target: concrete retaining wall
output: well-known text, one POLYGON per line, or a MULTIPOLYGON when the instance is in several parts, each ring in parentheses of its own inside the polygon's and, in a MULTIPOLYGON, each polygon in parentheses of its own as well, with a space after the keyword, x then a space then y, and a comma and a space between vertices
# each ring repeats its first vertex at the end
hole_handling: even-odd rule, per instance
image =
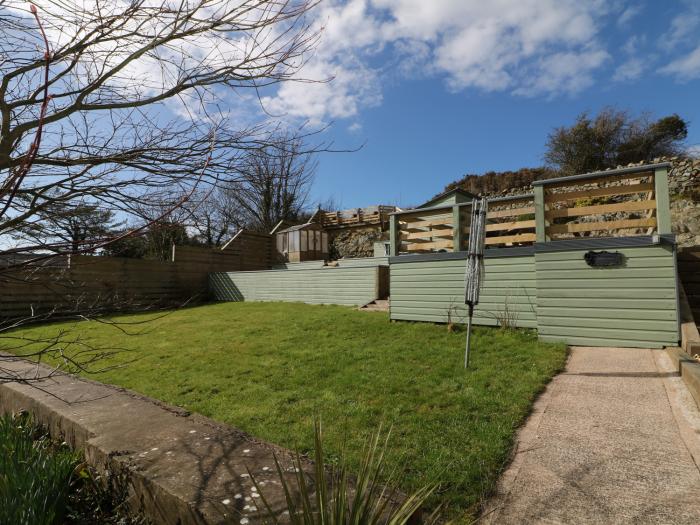
MULTIPOLYGON (((128 495, 126 505, 131 512, 144 516, 153 523, 169 525, 191 525, 237 523, 257 524, 270 521, 260 498, 254 495, 250 472, 261 485, 261 490, 278 514, 287 509, 275 467, 273 453, 279 458, 293 490, 295 485, 290 452, 253 438, 242 432, 200 416, 123 389, 59 374, 51 380, 37 384, 41 389, 15 383, 0 384, 0 413, 27 410, 57 438, 64 440, 73 448, 83 451, 89 464, 98 469, 125 478, 128 495)), ((30 378, 36 366, 20 359, 10 362, 3 355, 3 366, 30 378)), ((304 462, 304 470, 311 474, 314 467, 304 462)), ((49 373, 47 367, 41 367, 42 374, 49 373)))

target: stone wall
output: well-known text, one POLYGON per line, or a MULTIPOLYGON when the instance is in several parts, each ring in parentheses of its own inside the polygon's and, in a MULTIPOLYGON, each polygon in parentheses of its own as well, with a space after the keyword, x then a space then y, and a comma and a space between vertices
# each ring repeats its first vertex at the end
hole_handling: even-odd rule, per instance
POLYGON ((669 160, 674 164, 669 173, 669 186, 671 198, 671 210, 673 231, 677 236, 679 246, 700 246, 700 159, 681 159, 675 158, 669 160))
MULTIPOLYGON (((654 159, 653 163, 669 161, 672 165, 669 171, 669 190, 671 198, 672 231, 677 235, 678 246, 693 246, 700 245, 700 159, 696 159, 676 157, 654 159)), ((491 197, 517 195, 533 192, 531 185, 518 188, 511 188, 495 194, 486 194, 491 197)), ((612 217, 604 220, 615 220, 612 217)))
POLYGON ((337 260, 343 258, 374 257, 374 242, 387 238, 386 232, 382 232, 381 226, 377 226, 349 228, 335 231, 329 230, 329 256, 331 260, 337 260))
POLYGON ((691 199, 693 193, 697 202, 700 191, 700 158, 693 158, 695 159, 674 157, 667 159, 661 159, 671 162, 672 166, 669 172, 669 187, 671 195, 684 196, 691 199))

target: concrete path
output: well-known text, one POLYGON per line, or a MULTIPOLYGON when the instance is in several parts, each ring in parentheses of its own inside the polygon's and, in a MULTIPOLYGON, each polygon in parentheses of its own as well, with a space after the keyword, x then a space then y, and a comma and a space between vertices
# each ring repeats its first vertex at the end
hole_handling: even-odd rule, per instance
POLYGON ((700 517, 700 412, 675 370, 666 352, 662 350, 574 347, 565 371, 556 377, 536 404, 533 413, 519 434, 514 461, 501 478, 497 494, 488 505, 481 521, 489 523, 650 523, 699 524, 700 517))

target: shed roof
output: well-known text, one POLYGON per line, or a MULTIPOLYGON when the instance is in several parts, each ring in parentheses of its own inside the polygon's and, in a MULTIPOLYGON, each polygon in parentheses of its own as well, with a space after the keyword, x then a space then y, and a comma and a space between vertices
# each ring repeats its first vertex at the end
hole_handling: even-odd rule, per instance
POLYGON ((463 202, 471 199, 476 197, 475 195, 459 188, 454 188, 438 195, 426 202, 416 208, 424 208, 433 206, 439 204, 443 201, 446 201, 452 197, 454 197, 454 203, 463 202))
POLYGON ((310 229, 322 229, 320 225, 316 223, 304 223, 302 224, 296 225, 276 232, 277 234, 303 230, 310 229))

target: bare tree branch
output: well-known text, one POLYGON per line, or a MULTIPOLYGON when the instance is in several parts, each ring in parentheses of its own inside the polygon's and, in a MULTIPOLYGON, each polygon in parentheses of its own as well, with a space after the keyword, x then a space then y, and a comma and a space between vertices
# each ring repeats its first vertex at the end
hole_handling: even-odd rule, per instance
MULTIPOLYGON (((193 218, 205 201, 220 194, 221 180, 231 189, 250 175, 251 159, 265 157, 272 149, 278 153, 276 180, 284 185, 272 204, 291 211, 303 206, 303 197, 289 205, 288 194, 304 195, 304 177, 313 172, 309 163, 301 175, 288 179, 278 173, 294 173, 305 154, 328 149, 329 145, 304 146, 315 131, 302 128, 288 135, 281 123, 226 113, 231 99, 250 93, 256 101, 274 85, 294 79, 319 39, 305 18, 317 0, 136 0, 128 2, 37 0, 36 5, 17 0, 0 0, 0 282, 41 283, 40 275, 55 265, 59 285, 66 287, 65 301, 58 301, 51 311, 19 318, 0 319, 0 349, 39 361, 50 358, 56 373, 96 371, 108 365, 118 348, 99 348, 65 330, 54 336, 25 340, 14 331, 25 324, 44 320, 100 319, 123 331, 122 322, 101 319, 110 309, 119 310, 119 301, 129 302, 129 298, 73 297, 70 292, 77 284, 60 277, 63 255, 90 253, 141 233, 181 209, 193 218), (74 233, 78 210, 98 210, 121 220, 155 204, 160 211, 138 225, 115 234, 111 228, 92 227, 74 233), (293 148, 294 162, 280 153, 293 148), (68 225, 68 234, 60 233, 62 218, 68 225)), ((16 358, 0 354, 0 381, 33 382, 43 377, 17 377, 9 363, 16 358)), ((207 242, 218 244, 230 224, 240 221, 238 210, 207 242)))

